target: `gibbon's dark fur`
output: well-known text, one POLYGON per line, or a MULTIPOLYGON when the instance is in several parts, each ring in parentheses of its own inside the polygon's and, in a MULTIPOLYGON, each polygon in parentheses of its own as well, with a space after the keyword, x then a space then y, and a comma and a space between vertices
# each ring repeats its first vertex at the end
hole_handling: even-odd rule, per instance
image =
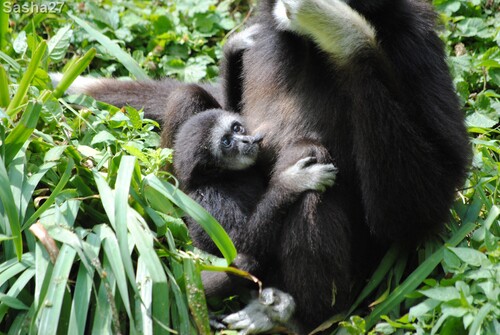
MULTIPOLYGON (((346 3, 368 21, 367 31, 373 32, 374 38, 356 40, 349 35, 342 35, 343 28, 355 27, 351 10, 342 15, 332 12, 341 8, 338 0, 305 0, 322 20, 310 20, 304 32, 282 28, 273 13, 278 0, 262 0, 258 14, 252 23, 260 25, 252 46, 243 52, 241 60, 241 89, 227 90, 233 96, 227 97, 220 93, 213 93, 218 101, 236 101, 249 128, 267 135, 261 145, 260 166, 270 169, 292 143, 312 141, 325 147, 340 171, 335 186, 322 194, 309 193, 301 196, 297 205, 291 206, 279 235, 251 229, 234 238, 265 241, 281 251, 266 266, 265 282, 291 294, 296 299, 298 319, 309 329, 336 313, 346 309, 388 245, 394 241, 409 245, 440 229, 447 220, 456 189, 462 185, 469 161, 470 150, 463 118, 446 63, 442 43, 434 31, 435 15, 430 5, 423 0, 351 0, 346 3), (332 40, 325 38, 330 32, 332 40)), ((150 90, 148 99, 159 100, 158 104, 151 107, 151 114, 162 114, 162 99, 166 99, 170 84, 163 87, 161 82, 152 85, 162 92, 150 90)), ((144 88, 138 97, 142 104, 152 104, 144 101, 144 88)), ((128 84, 132 88, 128 94, 137 94, 136 84, 128 84)), ((102 100, 129 102, 119 93, 118 100, 102 100)), ((256 244, 254 250, 263 246, 256 244)))
MULTIPOLYGON (((318 157, 313 156, 314 152, 303 151, 297 146, 282 159, 273 174, 266 191, 267 178, 253 165, 256 161, 262 136, 258 134, 253 136, 248 135, 240 115, 222 110, 215 100, 204 89, 197 85, 188 85, 171 94, 172 99, 168 103, 166 113, 173 116, 175 111, 185 119, 180 126, 170 128, 176 130, 174 145, 174 172, 183 190, 200 204, 218 220, 235 243, 239 252, 234 265, 259 276, 271 254, 272 240, 267 237, 276 236, 280 230, 284 209, 298 198, 299 194, 308 190, 316 190, 332 185, 336 170, 332 164, 314 164, 318 157), (298 168, 298 174, 286 174, 300 163, 302 158, 307 163, 298 168), (248 230, 263 232, 250 236, 245 235, 248 230)), ((226 294, 237 291, 238 287, 249 283, 223 273, 204 273, 203 280, 207 296, 226 294)), ((203 250, 213 254, 220 254, 212 240, 198 224, 188 217, 187 222, 194 245, 203 250)), ((320 157, 324 162, 327 157, 320 157)))

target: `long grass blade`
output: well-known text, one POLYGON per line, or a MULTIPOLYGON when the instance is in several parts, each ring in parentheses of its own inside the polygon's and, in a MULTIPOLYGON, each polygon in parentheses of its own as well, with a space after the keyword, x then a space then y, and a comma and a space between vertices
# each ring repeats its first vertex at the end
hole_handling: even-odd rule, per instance
POLYGON ((116 303, 115 293, 116 287, 116 280, 114 276, 107 257, 104 257, 101 276, 101 283, 99 287, 96 308, 92 311, 94 312, 91 318, 93 319, 92 334, 117 334, 120 330, 120 323, 118 311, 116 303))
MULTIPOLYGON (((55 264, 47 294, 42 308, 39 313, 38 319, 39 323, 38 330, 40 334, 52 335, 57 333, 60 322, 61 310, 63 303, 64 294, 67 289, 66 285, 68 280, 71 269, 76 255, 76 251, 67 245, 63 245, 61 248, 56 264, 55 264)), ((65 332, 62 328, 60 331, 65 332)))
POLYGON ((64 95, 64 94, 74 80, 87 68, 94 57, 96 53, 96 49, 93 48, 88 51, 79 59, 71 64, 71 66, 64 72, 62 77, 60 81, 53 91, 53 95, 55 98, 59 98, 64 95))
MULTIPOLYGON (((133 321, 129 299, 129 295, 127 287, 127 277, 121 253, 115 251, 120 250, 119 241, 109 226, 101 225, 96 231, 102 240, 104 252, 110 262, 110 266, 116 279, 116 284, 126 310, 131 321, 133 321)), ((127 257, 130 258, 130 253, 127 251, 127 257)))
POLYGON ((6 164, 9 165, 19 151, 25 144, 33 132, 37 124, 42 107, 42 105, 38 102, 30 102, 22 116, 20 122, 16 126, 9 134, 5 140, 4 144, 6 149, 5 160, 6 164))
POLYGON ((68 15, 90 35, 94 38, 114 56, 118 61, 124 65, 127 70, 139 80, 144 80, 148 79, 148 77, 144 70, 137 63, 131 56, 120 48, 116 43, 100 32, 91 26, 85 21, 75 16, 68 13, 68 15))
POLYGON ((85 325, 88 323, 87 318, 88 308, 89 308, 91 292, 93 284, 92 278, 95 272, 89 273, 83 264, 80 264, 79 270, 76 278, 76 282, 72 302, 72 307, 70 316, 70 320, 68 328, 68 334, 83 335, 85 334, 85 325))
POLYGON ((17 113, 22 102, 28 91, 30 84, 32 81, 43 57, 47 49, 47 45, 45 41, 41 41, 34 53, 27 69, 23 76, 16 93, 10 103, 8 107, 6 112, 9 117, 14 117, 17 113))
POLYGON ((21 224, 19 220, 18 209, 10 185, 9 177, 6 168, 6 166, 1 156, 0 157, 0 184, 3 187, 0 187, 0 199, 9 221, 10 233, 13 238, 12 242, 14 246, 15 253, 19 261, 21 260, 23 252, 23 248, 21 230, 21 224))
POLYGON ((474 230, 476 226, 474 222, 470 222, 463 225, 450 239, 447 243, 441 247, 431 256, 422 263, 400 286, 396 287, 386 300, 374 309, 366 319, 366 329, 371 329, 376 323, 382 315, 387 314, 396 306, 404 300, 406 296, 418 288, 418 287, 431 273, 442 260, 444 256, 444 249, 448 246, 455 246, 459 243, 469 234, 474 230))
POLYGON ((140 293, 140 299, 136 299, 136 303, 135 310, 137 317, 137 325, 138 329, 142 334, 147 335, 153 335, 153 321, 151 317, 152 315, 152 281, 148 271, 146 265, 147 260, 143 257, 139 257, 137 265, 137 272, 136 276, 137 286, 140 293))
POLYGON ((166 275, 163 270, 162 264, 154 248, 153 240, 153 236, 151 232, 148 228, 143 218, 136 212, 129 207, 128 214, 128 228, 130 232, 130 236, 133 240, 138 250, 140 256, 147 260, 146 266, 153 282, 153 302, 154 334, 169 334, 168 326, 170 321, 169 314, 169 288, 166 275))
POLYGON ((145 178, 144 192, 147 197, 161 196, 166 198, 183 210, 202 226, 207 233, 217 246, 228 263, 230 265, 236 256, 236 248, 223 228, 205 209, 177 188, 169 183, 161 181, 156 177, 152 175, 150 175, 145 178))
POLYGON ((357 299, 351 307, 346 316, 350 316, 359 305, 363 301, 374 291, 386 276, 396 261, 399 254, 400 248, 398 244, 393 244, 384 257, 377 268, 367 284, 360 294, 357 299))
POLYGON ((198 330, 198 333, 202 335, 209 335, 210 333, 209 317, 207 307, 203 285, 201 279, 200 271, 196 267, 192 259, 185 258, 183 259, 184 271, 184 277, 186 281, 186 292, 189 306, 196 325, 198 330))
POLYGON ((59 182, 54 189, 49 197, 24 224, 24 227, 27 227, 34 223, 36 219, 52 205, 65 186, 69 180, 71 176, 72 170, 74 166, 74 163, 72 159, 69 159, 67 163, 66 168, 59 182))
POLYGON ((6 107, 8 106, 10 102, 9 85, 9 79, 7 73, 2 65, 0 63, 0 107, 6 107))
MULTIPOLYGON (((7 40, 8 36, 7 36, 9 25, 9 15, 8 11, 4 9, 4 6, 10 1, 6 0, 0 0, 0 50, 4 50, 4 49, 7 44, 7 40)), ((12 5, 11 1, 10 4, 12 5)))

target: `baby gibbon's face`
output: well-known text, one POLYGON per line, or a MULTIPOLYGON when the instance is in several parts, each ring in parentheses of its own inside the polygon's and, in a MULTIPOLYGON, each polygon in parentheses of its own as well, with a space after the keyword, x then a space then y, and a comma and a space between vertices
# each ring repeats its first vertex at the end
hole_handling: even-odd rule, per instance
POLYGON ((242 170, 247 168, 254 164, 257 158, 259 150, 259 143, 262 141, 263 137, 259 135, 252 136, 248 135, 240 117, 229 113, 226 115, 222 116, 214 126, 212 132, 211 141, 212 155, 221 163, 221 167, 230 170, 242 170))

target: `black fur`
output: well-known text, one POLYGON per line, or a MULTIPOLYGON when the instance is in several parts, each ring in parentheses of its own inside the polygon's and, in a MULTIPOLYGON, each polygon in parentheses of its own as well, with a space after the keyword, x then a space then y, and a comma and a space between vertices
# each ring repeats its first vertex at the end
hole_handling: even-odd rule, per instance
MULTIPOLYGON (((469 159, 469 146, 463 118, 446 64, 442 44, 433 30, 435 14, 425 2, 410 0, 378 1, 349 1, 352 7, 358 9, 375 28, 378 44, 375 48, 366 47, 350 57, 347 63, 340 64, 308 37, 277 29, 272 11, 275 1, 263 1, 255 22, 264 27, 253 46, 243 54, 243 70, 242 113, 252 129, 264 132, 271 129, 280 129, 264 139, 262 146, 262 166, 272 166, 275 159, 291 141, 303 138, 317 141, 325 146, 337 164, 339 175, 335 186, 322 195, 305 194, 299 204, 290 208, 278 243, 281 257, 269 268, 267 283, 292 294, 297 302, 297 317, 311 328, 337 312, 346 309, 356 294, 352 287, 360 284, 377 263, 378 257, 392 240, 410 245, 440 229, 447 220, 456 189, 463 183, 469 159)), ((260 232, 249 231, 246 235, 261 239, 260 232)))
MULTIPOLYGON (((295 32, 279 30, 272 13, 276 0, 263 0, 253 24, 261 24, 262 30, 255 37, 255 44, 243 52, 236 70, 241 69, 241 74, 225 74, 226 78, 242 78, 241 84, 226 84, 227 97, 214 91, 217 101, 240 110, 250 129, 268 134, 261 145, 260 166, 270 171, 279 159, 297 151, 293 143, 300 143, 299 150, 321 151, 317 156, 321 162, 323 146, 336 163, 339 173, 336 185, 323 194, 309 193, 302 195, 299 202, 290 207, 280 232, 247 225, 248 230, 231 235, 241 252, 274 249, 276 257, 270 259, 264 274, 265 285, 273 285, 293 295, 297 304, 297 318, 310 329, 335 313, 346 309, 388 245, 394 241, 410 245, 441 229, 448 218, 450 205, 466 174, 470 150, 462 115, 446 64, 442 43, 434 31, 435 14, 424 0, 347 0, 373 26, 376 33, 376 43, 362 45, 342 63, 336 56, 323 50, 312 38, 295 32)), ((158 99, 158 93, 152 92, 140 94, 139 99, 158 99)), ((150 111, 154 116, 162 113, 161 104, 155 104, 150 111)), ((210 206, 219 206, 222 202, 215 200, 210 206)), ((164 89, 170 92, 170 83, 164 89)))
MULTIPOLYGON (((307 143, 307 150, 301 150, 299 145, 295 145, 281 157, 270 179, 254 166, 236 170, 227 167, 228 160, 237 160, 240 154, 250 155, 252 163, 256 161, 258 144, 262 139, 261 135, 248 136, 243 128, 238 134, 242 139, 245 150, 238 150, 236 144, 227 149, 220 144, 217 148, 213 142, 213 132, 220 127, 219 122, 224 118, 241 119, 239 115, 219 109, 205 109, 217 106, 217 102, 199 86, 190 85, 189 89, 172 93, 176 98, 169 101, 166 113, 173 116, 176 111, 186 120, 177 128, 174 145, 174 173, 177 177, 183 190, 199 203, 219 221, 234 242, 239 253, 233 265, 260 276, 269 259, 279 251, 272 243, 278 236, 286 209, 301 193, 308 190, 307 186, 301 185, 292 177, 284 177, 283 172, 297 163, 300 159, 309 157, 329 163, 328 154, 319 146, 315 151, 309 149, 317 144, 307 143), (216 149, 219 155, 213 154, 216 149), (246 235, 250 230, 251 236, 246 235)), ((240 287, 249 283, 223 273, 204 273, 204 285, 207 296, 236 292, 240 287)), ((213 254, 220 254, 214 243, 199 225, 190 218, 186 218, 194 245, 203 250, 213 254)), ((333 165, 325 166, 324 174, 334 175, 333 165)), ((301 171, 300 176, 308 176, 307 165, 301 171)), ((322 183, 320 180, 313 188, 322 183)))

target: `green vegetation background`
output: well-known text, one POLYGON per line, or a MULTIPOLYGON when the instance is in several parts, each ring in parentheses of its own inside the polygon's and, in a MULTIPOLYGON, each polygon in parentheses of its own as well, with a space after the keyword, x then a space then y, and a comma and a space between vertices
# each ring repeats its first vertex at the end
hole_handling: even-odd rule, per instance
MULTIPOLYGON (((171 150, 159 148, 159 137, 153 130, 155 123, 144 119, 141 112, 128 107, 121 109, 81 96, 62 97, 64 90, 77 75, 150 78, 175 77, 187 81, 213 80, 217 77, 222 45, 229 34, 237 30, 254 9, 253 1, 180 0, 172 1, 68 1, 56 3, 0 0, 0 334, 164 333, 209 334, 208 314, 199 275, 203 268, 224 268, 236 254, 231 241, 210 216, 175 188, 175 179, 161 169, 171 158, 171 150), (210 259, 192 248, 182 217, 184 212, 193 216, 207 229, 222 251, 225 259, 210 259), (49 71, 62 71, 65 77, 57 88, 52 87, 48 75, 49 71)), ((347 315, 334 316, 321 327, 326 328, 341 322, 339 333, 362 334, 500 334, 500 243, 499 204, 500 28, 500 0, 433 0, 440 14, 438 27, 449 54, 449 63, 466 118, 474 154, 468 180, 458 195, 446 233, 418 248, 418 269, 407 269, 408 256, 393 246, 347 315), (370 307, 360 302, 369 295, 370 307)), ((234 298, 225 302, 225 309, 235 308, 234 298)))

